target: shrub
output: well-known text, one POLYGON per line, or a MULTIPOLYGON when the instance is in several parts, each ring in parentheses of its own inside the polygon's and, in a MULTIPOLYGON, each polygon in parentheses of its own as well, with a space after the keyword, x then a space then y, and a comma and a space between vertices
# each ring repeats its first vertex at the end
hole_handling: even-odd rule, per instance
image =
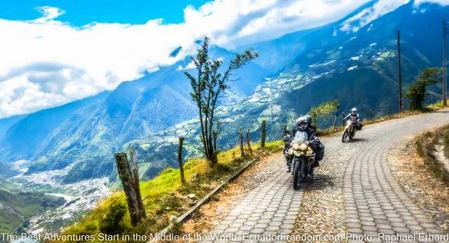
POLYGON ((101 232, 112 235, 121 233, 124 231, 124 227, 122 221, 123 217, 124 217, 127 210, 125 205, 120 201, 116 201, 112 202, 109 208, 99 222, 99 228, 101 232))
POLYGON ((440 69, 436 68, 425 68, 419 75, 417 79, 414 83, 410 84, 406 92, 406 96, 410 101, 410 109, 415 110, 421 110, 423 107, 423 103, 425 99, 427 86, 437 83, 440 79, 440 69))

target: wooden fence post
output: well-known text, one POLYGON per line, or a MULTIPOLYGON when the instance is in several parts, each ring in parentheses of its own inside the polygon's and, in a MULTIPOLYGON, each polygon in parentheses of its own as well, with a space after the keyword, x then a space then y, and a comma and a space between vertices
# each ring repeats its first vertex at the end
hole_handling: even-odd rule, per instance
POLYGON ((241 155, 241 157, 245 157, 243 142, 243 134, 242 129, 240 129, 239 134, 239 143, 241 155))
POLYGON ((178 160, 180 172, 181 182, 182 184, 186 184, 185 175, 184 176, 183 159, 182 153, 183 147, 184 137, 180 136, 182 137, 179 137, 178 150, 178 160))
POLYGON ((127 153, 121 152, 115 154, 117 169, 126 197, 132 225, 137 226, 146 216, 144 208, 140 191, 139 177, 138 172, 137 165, 133 165, 133 169, 132 169, 127 157, 127 153))
POLYGON ((250 130, 248 129, 246 133, 246 141, 249 152, 252 154, 251 142, 250 137, 250 130))
POLYGON ((266 136, 266 120, 263 120, 261 126, 261 148, 265 148, 266 136))
POLYGON ((135 148, 133 146, 129 152, 129 155, 130 159, 132 172, 134 187, 136 192, 138 205, 139 209, 142 213, 144 218, 146 217, 146 215, 145 211, 141 194, 139 174, 137 161, 135 148))

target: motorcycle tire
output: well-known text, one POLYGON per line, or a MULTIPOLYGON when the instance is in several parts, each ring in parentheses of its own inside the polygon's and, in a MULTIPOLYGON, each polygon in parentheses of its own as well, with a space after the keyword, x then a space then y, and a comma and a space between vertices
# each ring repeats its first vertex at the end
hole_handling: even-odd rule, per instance
POLYGON ((305 162, 303 159, 299 159, 294 162, 294 169, 293 186, 294 190, 298 190, 300 187, 300 183, 303 182, 306 176, 305 166, 305 162))
POLYGON ((342 136, 342 143, 345 143, 348 138, 348 134, 347 130, 345 130, 342 136))

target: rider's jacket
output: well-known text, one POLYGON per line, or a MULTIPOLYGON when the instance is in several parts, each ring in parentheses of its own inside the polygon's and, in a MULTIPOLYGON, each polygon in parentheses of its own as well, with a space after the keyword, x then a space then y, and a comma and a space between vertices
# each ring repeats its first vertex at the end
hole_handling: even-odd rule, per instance
POLYGON ((360 119, 360 117, 358 113, 354 114, 352 113, 350 113, 343 119, 346 120, 348 119, 354 122, 359 121, 360 119))
MULTIPOLYGON (((314 161, 318 162, 323 159, 324 153, 324 146, 319 139, 319 138, 316 134, 316 128, 310 125, 307 127, 305 131, 307 134, 308 139, 309 143, 316 154, 316 160, 314 161)), ((284 137, 284 142, 286 142, 285 147, 283 152, 288 151, 291 142, 294 137, 299 130, 300 132, 299 126, 295 126, 291 133, 284 137), (288 145, 287 143, 288 140, 288 145)))
MULTIPOLYGON (((317 148, 321 143, 318 136, 316 134, 316 129, 312 127, 307 127, 305 131, 306 132, 308 137, 308 141, 311 143, 312 147, 317 148)), ((292 137, 293 139, 296 134, 296 132, 300 131, 299 127, 297 125, 292 131, 292 137)))

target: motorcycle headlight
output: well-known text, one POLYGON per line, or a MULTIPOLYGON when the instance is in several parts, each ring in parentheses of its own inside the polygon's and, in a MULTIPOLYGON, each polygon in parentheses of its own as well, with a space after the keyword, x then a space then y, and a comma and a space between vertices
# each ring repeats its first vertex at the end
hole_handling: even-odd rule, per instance
POLYGON ((303 152, 296 150, 294 151, 294 155, 298 157, 304 154, 303 153, 303 152))
POLYGON ((296 143, 294 143, 292 148, 295 150, 299 150, 300 148, 300 144, 296 143))
POLYGON ((305 143, 301 143, 303 144, 299 145, 299 150, 300 150, 304 151, 308 149, 308 147, 305 143))

